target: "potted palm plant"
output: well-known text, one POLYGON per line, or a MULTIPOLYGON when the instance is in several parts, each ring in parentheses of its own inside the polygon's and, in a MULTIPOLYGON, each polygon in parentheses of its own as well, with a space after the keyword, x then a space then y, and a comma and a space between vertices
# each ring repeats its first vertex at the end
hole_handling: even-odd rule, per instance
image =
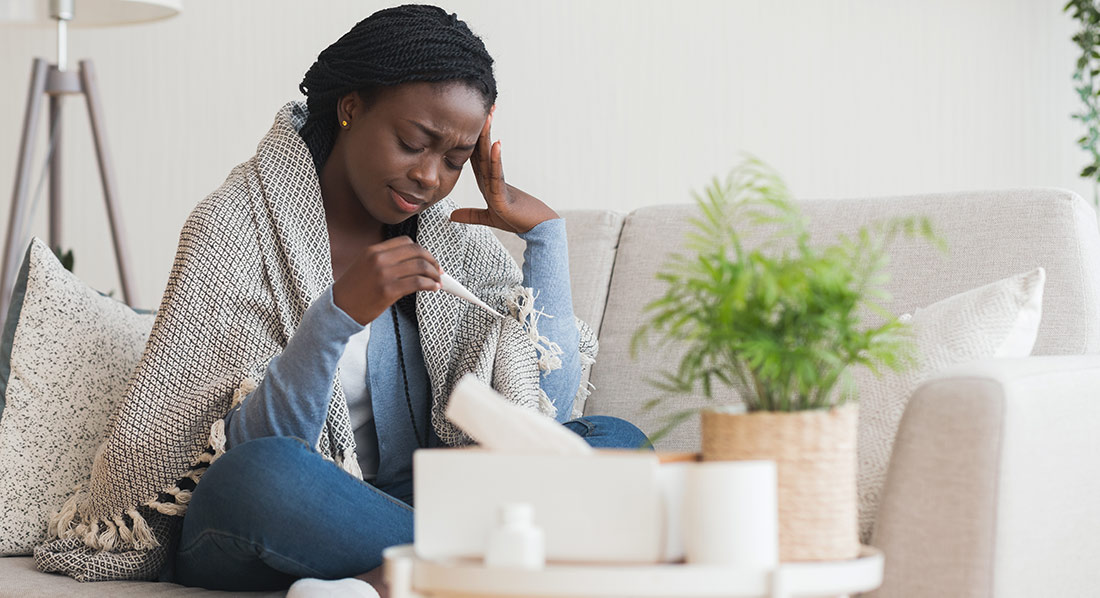
MULTIPOLYGON (((887 249, 898 235, 920 235, 935 240, 929 220, 921 218, 898 219, 870 226, 827 247, 812 246, 805 220, 780 177, 758 159, 748 158, 723 181, 717 180, 695 197, 699 211, 687 240, 688 253, 674 254, 657 276, 667 287, 664 294, 646 307, 651 319, 634 334, 634 351, 656 344, 686 350, 678 365, 653 382, 665 395, 649 403, 651 408, 670 395, 700 393, 711 399, 716 386, 732 387, 741 402, 733 406, 702 410, 703 460, 768 459, 777 462, 780 556, 783 561, 846 559, 858 554, 856 471, 857 410, 849 373, 854 366, 901 369, 913 360, 907 325, 880 306, 885 298, 887 249), (768 241, 754 248, 746 246, 740 228, 761 226, 768 241), (869 314, 878 314, 881 324, 867 325, 869 314)), ((695 412, 684 411, 674 415, 658 437, 695 412)))

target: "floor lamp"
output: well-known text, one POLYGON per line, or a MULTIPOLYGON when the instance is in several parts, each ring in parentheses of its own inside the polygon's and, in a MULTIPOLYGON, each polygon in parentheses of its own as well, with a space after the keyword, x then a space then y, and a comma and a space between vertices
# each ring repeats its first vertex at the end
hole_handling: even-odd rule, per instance
POLYGON ((49 178, 49 246, 56 248, 61 246, 62 186, 61 151, 61 118, 62 98, 67 95, 82 95, 86 101, 123 297, 131 305, 137 302, 119 207, 113 168, 105 138, 102 105, 91 60, 80 60, 77 70, 69 70, 67 62, 67 32, 69 26, 100 26, 157 20, 173 16, 181 10, 181 0, 10 0, 0 5, 0 20, 21 23, 57 22, 57 63, 52 65, 40 57, 33 60, 2 263, 0 270, 0 319, 6 318, 12 290, 27 244, 23 229, 31 204, 30 186, 31 164, 43 95, 48 99, 50 149, 47 159, 49 178))

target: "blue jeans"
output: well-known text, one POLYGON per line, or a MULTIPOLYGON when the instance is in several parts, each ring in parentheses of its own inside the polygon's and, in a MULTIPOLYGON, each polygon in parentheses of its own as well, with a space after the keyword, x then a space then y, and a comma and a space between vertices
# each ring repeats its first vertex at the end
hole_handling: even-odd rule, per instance
MULTIPOLYGON (((360 575, 381 565, 383 548, 413 542, 413 507, 369 484, 356 479, 324 459, 300 438, 268 437, 247 442, 229 450, 208 469, 191 498, 176 553, 173 571, 164 572, 161 578, 188 586, 231 591, 283 590, 300 577, 335 579, 360 575)), ((586 439, 591 446, 603 448, 636 448, 649 444, 644 434, 629 422, 611 417, 593 415, 563 424, 586 439)))

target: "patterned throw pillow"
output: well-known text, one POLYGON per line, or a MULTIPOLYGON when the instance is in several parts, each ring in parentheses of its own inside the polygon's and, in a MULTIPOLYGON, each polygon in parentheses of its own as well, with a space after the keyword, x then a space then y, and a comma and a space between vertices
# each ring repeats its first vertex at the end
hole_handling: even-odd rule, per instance
POLYGON ((105 438, 106 423, 116 407, 141 356, 155 316, 137 312, 116 300, 99 294, 63 268, 46 244, 35 238, 28 249, 17 283, 0 348, 0 386, 5 404, 0 419, 0 539, 0 555, 30 555, 34 546, 45 539, 50 511, 64 502, 75 486, 88 478, 95 451, 105 438))
POLYGON ((880 378, 865 369, 856 370, 852 376, 859 392, 858 481, 860 536, 863 543, 869 542, 897 430, 909 398, 919 385, 938 372, 955 365, 989 357, 1024 357, 1030 355, 1038 333, 1045 273, 1041 267, 1037 269, 950 297, 915 312, 910 319, 916 345, 917 362, 913 368, 904 372, 885 371, 880 378))

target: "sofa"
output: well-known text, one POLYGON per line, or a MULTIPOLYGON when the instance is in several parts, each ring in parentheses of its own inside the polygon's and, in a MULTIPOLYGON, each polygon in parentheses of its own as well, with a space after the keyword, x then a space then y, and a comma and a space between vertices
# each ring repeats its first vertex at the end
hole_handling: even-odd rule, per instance
MULTIPOLYGON (((1100 356, 1100 249, 1096 216, 1089 204, 1073 193, 1052 188, 861 199, 801 201, 815 244, 874 221, 902 215, 928 215, 950 248, 946 255, 921 241, 903 239, 891 247, 888 309, 895 313, 910 312, 954 294, 1040 266, 1047 270, 1042 318, 1032 357, 981 360, 938 375, 913 392, 898 430, 871 542, 886 554, 885 581, 874 597, 956 596, 961 597, 1094 596, 1100 545, 1100 477, 1088 474, 1089 463, 1100 456, 1100 356)), ((589 378, 593 388, 584 413, 624 417, 650 432, 660 427, 667 411, 646 411, 642 405, 656 394, 645 376, 677 362, 677 355, 654 351, 631 355, 631 338, 643 317, 643 307, 663 290, 654 277, 669 253, 681 249, 694 208, 690 205, 659 205, 624 214, 605 210, 566 211, 575 309, 599 334, 600 354, 589 378)), ((165 584, 118 582, 80 584, 66 577, 39 573, 30 557, 0 558, 0 597, 91 596, 183 596, 224 594, 165 584)), ((698 451, 699 424, 690 420, 658 443, 658 450, 698 451)), ((522 240, 502 233, 501 240, 521 260, 522 240)), ((702 398, 685 398, 677 407, 706 405, 702 398)))

